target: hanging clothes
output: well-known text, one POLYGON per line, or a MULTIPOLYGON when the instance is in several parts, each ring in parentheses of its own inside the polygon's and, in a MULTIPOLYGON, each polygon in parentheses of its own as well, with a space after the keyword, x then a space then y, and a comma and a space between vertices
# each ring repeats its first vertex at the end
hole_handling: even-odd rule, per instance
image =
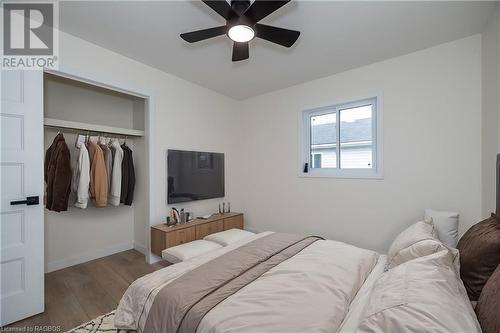
POLYGON ((62 133, 60 133, 54 138, 53 142, 46 152, 44 164, 44 175, 46 186, 46 209, 58 212, 67 210, 68 206, 68 201, 71 189, 71 183, 72 175, 70 161, 70 152, 62 133))
POLYGON ((107 176, 108 188, 108 192, 111 188, 112 166, 113 162, 113 155, 111 149, 104 143, 100 144, 99 145, 103 152, 107 176))
POLYGON ((87 208, 89 196, 90 176, 90 163, 88 150, 83 142, 77 140, 76 146, 79 150, 77 161, 73 174, 72 189, 76 196, 76 200, 74 205, 79 208, 83 209, 87 208))
POLYGON ((119 206, 120 202, 121 193, 122 177, 122 164, 124 152, 123 151, 118 140, 119 139, 113 139, 111 145, 111 151, 113 155, 113 161, 111 181, 111 188, 109 192, 109 201, 111 205, 115 206, 119 206))
POLYGON ((122 177, 121 192, 120 201, 126 205, 131 205, 133 201, 133 194, 135 186, 135 172, 133 162, 132 154, 132 150, 124 143, 121 147, 124 153, 123 157, 122 166, 122 177))
POLYGON ((99 145, 95 143, 90 140, 88 143, 88 147, 90 162, 90 196, 93 200, 96 207, 101 208, 107 206, 108 192, 108 183, 105 164, 104 155, 102 150, 99 145))

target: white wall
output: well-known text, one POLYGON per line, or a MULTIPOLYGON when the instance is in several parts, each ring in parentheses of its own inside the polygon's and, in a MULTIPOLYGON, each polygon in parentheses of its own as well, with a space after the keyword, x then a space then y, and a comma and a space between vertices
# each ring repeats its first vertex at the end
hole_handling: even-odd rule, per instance
MULTIPOLYGON (((235 137, 238 129, 232 126, 237 123, 236 114, 233 110, 236 102, 229 98, 130 59, 60 31, 59 70, 88 79, 135 91, 146 93, 152 97, 152 108, 153 126, 150 131, 155 150, 151 152, 155 159, 151 171, 154 175, 153 197, 149 198, 145 184, 136 184, 136 205, 146 210, 150 199, 155 207, 147 224, 157 224, 162 222, 167 214, 169 208, 166 203, 166 171, 165 162, 167 149, 172 148, 224 152, 226 156, 226 196, 230 198, 235 186, 234 178, 236 178, 234 145, 231 139, 235 137)), ((94 218, 89 218, 87 228, 95 230, 92 237, 86 236, 81 240, 90 251, 82 256, 90 257, 92 253, 97 257, 108 249, 120 248, 121 244, 135 244, 136 248, 147 248, 149 231, 136 228, 123 234, 118 231, 118 237, 110 235, 116 228, 106 227, 94 218)), ((223 199, 189 203, 182 206, 198 215, 202 215, 216 211, 218 202, 223 199)), ((59 228, 59 234, 54 233, 55 237, 46 239, 47 245, 57 247, 58 260, 65 260, 64 251, 71 249, 71 244, 64 243, 64 235, 59 228)), ((74 212, 60 213, 61 223, 72 218, 74 212)), ((134 151, 134 159, 145 159, 145 155, 134 151)), ((136 208, 136 215, 142 213, 136 208)), ((114 213, 110 209, 106 214, 114 213)), ((239 208, 233 204, 234 210, 239 208)))
POLYGON ((500 6, 492 16, 485 29, 482 35, 482 86, 483 90, 482 97, 483 108, 482 121, 482 132, 483 148, 482 152, 483 170, 482 184, 483 188, 483 203, 482 208, 483 216, 486 217, 491 212, 495 212, 495 182, 496 175, 495 166, 496 154, 500 153, 500 47, 500 6))
POLYGON ((407 225, 421 218, 426 207, 459 211, 461 215, 462 231, 481 218, 481 36, 477 35, 460 40, 253 98, 240 103, 240 123, 239 162, 236 167, 244 176, 237 179, 238 199, 246 215, 246 223, 249 229, 283 231, 318 235, 385 252, 393 238, 407 225), (371 96, 382 95, 384 139, 384 180, 301 178, 297 177, 299 113, 303 110, 371 96))
MULTIPOLYGON (((407 225, 419 219, 426 207, 454 210, 461 212, 462 231, 481 218, 481 125, 481 36, 477 35, 457 41, 242 101, 236 101, 61 32, 60 39, 60 69, 93 80, 149 93, 153 98, 153 124, 152 133, 154 162, 151 171, 156 179, 152 198, 145 197, 144 206, 152 199, 155 209, 151 213, 151 225, 161 222, 168 211, 165 194, 165 170, 166 150, 170 148, 214 151, 226 153, 226 198, 231 201, 233 210, 244 211, 248 229, 317 234, 385 252, 392 238, 407 225), (297 177, 298 143, 298 115, 301 110, 369 96, 382 95, 384 122, 384 180, 301 178, 297 177)), ((214 212, 220 199, 178 205, 198 215, 214 212)), ((147 247, 148 231, 135 229, 132 236, 138 247, 147 247)), ((96 240, 88 239, 90 248, 96 240)))

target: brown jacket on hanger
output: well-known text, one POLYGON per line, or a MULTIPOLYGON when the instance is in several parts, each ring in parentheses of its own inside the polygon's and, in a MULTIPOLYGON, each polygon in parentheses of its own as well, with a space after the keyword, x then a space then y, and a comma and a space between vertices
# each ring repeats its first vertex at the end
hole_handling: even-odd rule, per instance
POLYGON ((96 207, 102 208, 107 206, 108 191, 108 180, 104 156, 102 149, 95 143, 89 141, 88 146, 89 155, 90 161, 90 196, 94 203, 96 207))
POLYGON ((46 209, 58 212, 67 210, 68 206, 68 201, 71 189, 70 190, 72 175, 70 161, 70 152, 62 133, 59 133, 55 138, 53 142, 46 152, 44 164, 44 176, 46 184, 46 209))

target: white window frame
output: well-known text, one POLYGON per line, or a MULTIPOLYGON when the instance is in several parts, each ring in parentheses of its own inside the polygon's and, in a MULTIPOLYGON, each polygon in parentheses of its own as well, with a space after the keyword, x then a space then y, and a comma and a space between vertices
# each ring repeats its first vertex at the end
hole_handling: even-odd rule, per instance
POLYGON ((338 178, 371 179, 383 179, 383 139, 382 116, 382 100, 380 95, 376 95, 371 97, 365 98, 352 99, 348 102, 333 103, 332 105, 304 110, 300 112, 299 121, 300 138, 299 153, 299 167, 298 171, 299 177, 315 177, 338 178), (339 128, 340 122, 340 110, 363 106, 368 104, 372 104, 372 134, 373 142, 372 161, 373 167, 364 169, 344 168, 340 170, 340 146, 339 130, 337 130, 337 168, 312 168, 310 145, 311 134, 310 131, 310 117, 333 113, 336 113, 337 123, 337 128, 339 128), (305 162, 309 165, 308 172, 304 172, 305 162))

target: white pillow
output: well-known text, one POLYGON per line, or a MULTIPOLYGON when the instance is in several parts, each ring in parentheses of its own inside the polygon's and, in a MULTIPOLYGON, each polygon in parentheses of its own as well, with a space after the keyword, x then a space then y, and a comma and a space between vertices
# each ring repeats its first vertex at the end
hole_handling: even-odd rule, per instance
POLYGON ((438 210, 426 209, 425 212, 425 219, 432 219, 433 222, 437 230, 438 238, 444 243, 451 247, 456 248, 458 241, 459 214, 455 212, 439 211, 438 210))
POLYGON ((230 229, 228 230, 211 234, 203 238, 205 240, 211 241, 219 244, 223 246, 226 246, 248 237, 254 235, 254 233, 244 230, 240 229, 230 229))
POLYGON ((421 221, 412 225, 399 234, 395 239, 391 245, 388 252, 388 267, 392 268, 410 260, 435 253, 447 248, 437 239, 437 232, 435 227, 431 221, 421 221))
POLYGON ((162 257, 167 261, 172 263, 176 263, 188 260, 189 259, 206 253, 210 251, 222 248, 222 246, 216 243, 210 241, 202 240, 196 240, 187 243, 172 247, 166 249, 162 251, 162 257))

